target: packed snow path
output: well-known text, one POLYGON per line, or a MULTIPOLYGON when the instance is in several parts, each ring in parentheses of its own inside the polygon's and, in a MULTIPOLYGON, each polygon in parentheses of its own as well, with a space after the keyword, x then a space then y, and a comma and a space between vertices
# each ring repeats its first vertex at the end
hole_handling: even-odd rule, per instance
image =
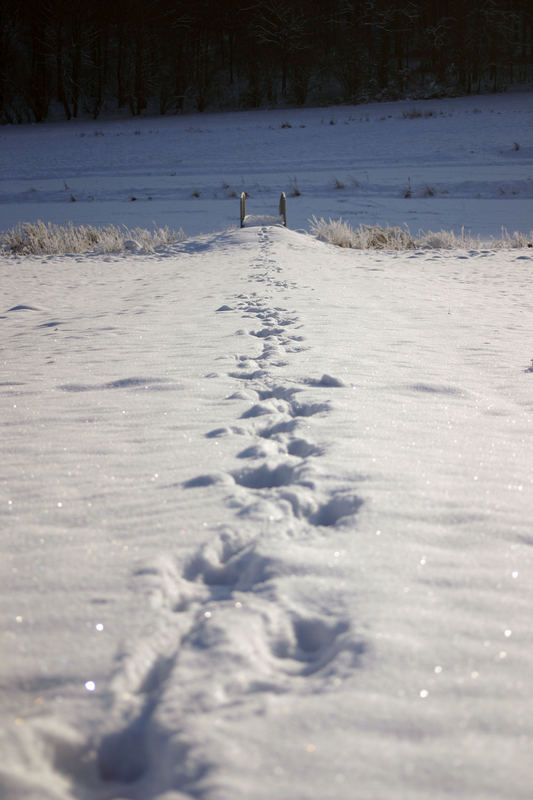
POLYGON ((90 798, 249 800, 357 800, 530 798, 533 721, 531 425, 532 406, 530 273, 533 259, 526 251, 358 253, 333 248, 283 228, 258 227, 200 238, 151 257, 10 260, 1 263, 8 299, 5 307, 2 399, 5 544, 0 600, 6 626, 1 672, 4 714, 0 787, 4 798, 90 798))

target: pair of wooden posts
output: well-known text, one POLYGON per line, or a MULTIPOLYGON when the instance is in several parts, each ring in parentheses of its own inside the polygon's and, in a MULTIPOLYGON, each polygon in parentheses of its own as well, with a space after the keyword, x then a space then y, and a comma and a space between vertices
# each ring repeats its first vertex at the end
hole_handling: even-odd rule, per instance
MULTIPOLYGON (((286 195, 283 191, 282 191, 279 202, 279 217, 284 227, 287 227, 286 195)), ((244 225, 246 214, 246 193, 242 191, 240 198, 240 228, 244 227, 244 225)), ((278 221, 275 217, 271 217, 272 222, 278 221)))

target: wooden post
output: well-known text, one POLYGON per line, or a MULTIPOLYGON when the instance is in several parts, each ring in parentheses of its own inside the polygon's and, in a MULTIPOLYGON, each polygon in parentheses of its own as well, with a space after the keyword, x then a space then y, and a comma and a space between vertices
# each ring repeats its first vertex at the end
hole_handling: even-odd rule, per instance
POLYGON ((240 227, 243 228, 244 226, 244 221, 246 214, 245 202, 246 198, 246 193, 242 192, 240 196, 240 227))
POLYGON ((280 196, 279 209, 279 214, 282 218, 284 227, 288 226, 287 225, 286 201, 286 195, 283 191, 280 196))

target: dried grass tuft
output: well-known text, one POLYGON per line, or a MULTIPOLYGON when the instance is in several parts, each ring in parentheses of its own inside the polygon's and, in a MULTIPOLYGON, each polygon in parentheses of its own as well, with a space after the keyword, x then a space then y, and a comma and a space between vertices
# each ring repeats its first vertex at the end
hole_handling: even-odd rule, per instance
POLYGON ((0 234, 0 249, 7 254, 20 255, 51 255, 92 253, 118 253, 126 251, 139 252, 151 252, 172 243, 182 241, 186 238, 183 230, 173 231, 166 227, 162 228, 154 225, 154 230, 138 228, 130 229, 124 226, 109 225, 101 228, 87 225, 76 226, 71 223, 60 225, 39 221, 35 223, 24 222, 12 229, 0 234))
POLYGON ((507 230, 502 229, 500 237, 492 237, 484 242, 479 236, 471 236, 462 229, 459 235, 452 231, 420 231, 416 234, 411 233, 407 225, 400 227, 396 226, 362 225, 354 229, 345 221, 341 219, 336 220, 313 217, 310 220, 311 233, 320 240, 345 248, 395 250, 424 249, 508 249, 532 247, 533 239, 533 231, 527 235, 516 232, 509 234, 507 230))

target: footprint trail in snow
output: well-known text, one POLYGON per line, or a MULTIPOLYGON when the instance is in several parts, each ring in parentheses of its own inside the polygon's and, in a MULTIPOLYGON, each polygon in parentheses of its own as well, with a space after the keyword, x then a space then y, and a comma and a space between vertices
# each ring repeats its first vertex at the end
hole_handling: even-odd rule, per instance
POLYGON ((307 348, 302 324, 295 313, 277 303, 278 294, 292 287, 280 277, 282 269, 274 257, 268 228, 258 229, 259 255, 251 261, 248 282, 257 289, 228 299, 215 311, 232 315, 246 327, 235 332, 257 340, 256 355, 236 354, 228 375, 235 381, 235 397, 251 401, 232 426, 205 431, 206 439, 239 435, 244 443, 230 472, 195 475, 183 483, 183 491, 204 491, 207 504, 211 486, 224 486, 225 503, 234 515, 234 525, 221 524, 180 570, 177 561, 162 559, 138 575, 155 600, 157 611, 153 632, 135 645, 115 679, 109 729, 98 744, 98 768, 102 781, 130 785, 142 798, 144 785, 157 785, 159 791, 176 786, 196 797, 215 797, 220 764, 235 761, 234 744, 221 737, 216 725, 231 725, 235 714, 245 717, 271 696, 321 694, 338 685, 344 674, 350 675, 365 651, 364 639, 326 580, 338 568, 327 537, 330 528, 354 527, 361 500, 353 490, 323 491, 318 463, 327 453, 313 438, 313 419, 329 413, 331 390, 344 384, 330 375, 296 381, 277 376, 277 372, 307 348), (319 387, 321 399, 306 400, 309 386, 319 387), (213 735, 206 737, 206 719, 212 719, 213 735))
POLYGON ((23 261, 5 270, 5 377, 1 389, 9 527, 0 600, 7 624, 0 673, 6 710, 1 727, 0 795, 7 800, 364 800, 428 799, 529 800, 531 793, 532 692, 531 577, 531 378, 523 351, 533 324, 529 292, 531 256, 512 252, 358 252, 334 248, 287 229, 258 227, 201 237, 150 256, 118 258, 119 269, 100 259, 66 259, 23 261))

